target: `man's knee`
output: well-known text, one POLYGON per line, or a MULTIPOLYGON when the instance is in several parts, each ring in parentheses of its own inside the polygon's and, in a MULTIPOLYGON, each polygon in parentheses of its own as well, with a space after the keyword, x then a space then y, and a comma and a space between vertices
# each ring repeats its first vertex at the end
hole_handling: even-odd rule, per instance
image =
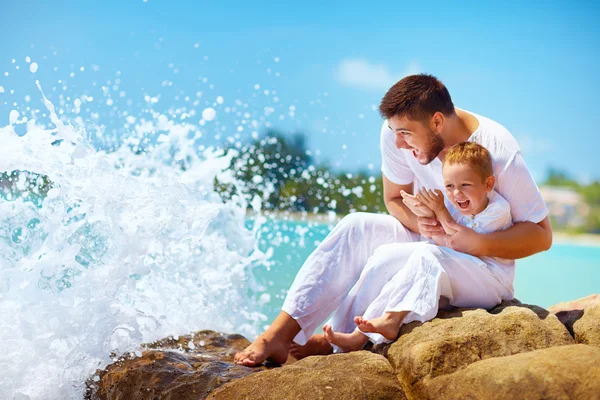
POLYGON ((339 223, 340 228, 345 230, 352 229, 363 229, 369 222, 375 214, 363 212, 354 212, 356 213, 347 214, 339 223))
POLYGON ((385 280, 402 268, 410 255, 410 245, 406 244, 393 243, 385 245, 379 246, 369 260, 363 274, 370 274, 379 276, 385 280))

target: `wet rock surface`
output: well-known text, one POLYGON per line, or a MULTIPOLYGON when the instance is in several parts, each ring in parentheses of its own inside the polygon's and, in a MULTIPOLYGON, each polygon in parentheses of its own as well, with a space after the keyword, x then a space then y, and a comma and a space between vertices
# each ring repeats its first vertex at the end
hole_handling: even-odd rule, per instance
POLYGON ((535 399, 590 398, 600 392, 600 305, 597 298, 588 298, 551 308, 555 313, 537 306, 522 304, 516 300, 505 302, 490 310, 457 308, 449 311, 440 311, 436 319, 423 323, 415 322, 402 327, 400 337, 392 344, 375 347, 370 351, 309 357, 299 361, 291 359, 283 367, 265 366, 250 368, 233 364, 233 355, 250 344, 243 336, 204 331, 190 335, 164 339, 145 346, 141 357, 127 358, 111 364, 88 381, 87 399, 326 399, 399 399, 528 398, 535 399))
POLYGON ((145 346, 146 350, 142 352, 141 357, 123 359, 112 364, 89 380, 86 399, 174 399, 194 399, 205 398, 212 390, 233 379, 238 379, 253 373, 266 369, 266 367, 252 368, 237 365, 233 363, 233 355, 251 343, 241 335, 228 335, 210 331, 202 331, 192 335, 180 336, 176 338, 167 338, 145 346))

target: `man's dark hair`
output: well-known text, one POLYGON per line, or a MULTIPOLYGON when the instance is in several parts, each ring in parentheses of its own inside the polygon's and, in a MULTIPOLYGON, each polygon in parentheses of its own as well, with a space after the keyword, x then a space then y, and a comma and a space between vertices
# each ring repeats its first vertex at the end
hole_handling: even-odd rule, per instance
POLYGON ((430 117, 436 112, 441 112, 446 116, 452 115, 455 111, 449 92, 443 83, 432 75, 424 74, 406 76, 389 89, 383 98, 379 107, 379 111, 384 118, 388 119, 395 116, 405 116, 412 120, 423 121, 430 117))

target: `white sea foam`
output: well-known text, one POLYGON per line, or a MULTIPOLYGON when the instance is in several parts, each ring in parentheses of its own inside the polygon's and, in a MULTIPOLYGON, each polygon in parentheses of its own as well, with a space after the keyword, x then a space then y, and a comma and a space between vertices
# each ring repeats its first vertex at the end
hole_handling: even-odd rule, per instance
POLYGON ((207 108, 202 111, 202 118, 207 121, 211 121, 215 119, 216 115, 216 112, 214 108, 210 107, 207 108))
MULTIPOLYGON (((82 398, 85 381, 98 369, 114 361, 108 355, 139 351, 139 344, 175 334, 183 334, 202 329, 237 332, 253 337, 261 330, 265 317, 255 312, 256 305, 247 294, 253 287, 252 269, 268 257, 257 249, 258 223, 251 232, 244 225, 247 199, 240 195, 225 204, 214 190, 214 179, 239 186, 228 167, 232 156, 208 149, 199 155, 195 141, 200 135, 197 127, 177 123, 159 115, 152 121, 138 121, 133 136, 115 152, 98 151, 87 142, 85 132, 59 119, 52 103, 42 97, 54 126, 45 130, 32 119, 27 122, 27 134, 18 135, 13 124, 0 129, 0 171, 29 171, 49 178, 53 186, 39 207, 22 197, 11 201, 0 200, 0 381, 1 398, 62 399, 82 398), (143 134, 160 128, 163 133, 155 146, 149 147, 139 154, 129 149, 143 134)), ((30 189, 23 173, 12 185, 41 199, 39 182, 30 189)), ((16 118, 11 114, 11 123, 23 123, 16 118)))

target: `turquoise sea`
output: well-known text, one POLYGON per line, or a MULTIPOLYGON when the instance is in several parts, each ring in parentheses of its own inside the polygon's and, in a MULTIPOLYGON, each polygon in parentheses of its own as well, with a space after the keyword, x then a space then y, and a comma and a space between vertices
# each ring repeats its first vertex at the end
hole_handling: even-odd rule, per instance
MULTIPOLYGON (((573 300, 595 293, 600 293, 600 247, 555 242, 550 250, 517 261, 515 285, 515 297, 522 302, 547 307, 563 301, 573 300)), ((315 222, 275 221, 267 222, 262 228, 263 232, 260 246, 265 250, 270 247, 274 250, 269 266, 257 267, 254 272, 260 284, 267 289, 269 295, 261 299, 262 308, 261 312, 267 315, 269 322, 278 314, 286 293, 302 263, 331 230, 333 224, 315 222)))

